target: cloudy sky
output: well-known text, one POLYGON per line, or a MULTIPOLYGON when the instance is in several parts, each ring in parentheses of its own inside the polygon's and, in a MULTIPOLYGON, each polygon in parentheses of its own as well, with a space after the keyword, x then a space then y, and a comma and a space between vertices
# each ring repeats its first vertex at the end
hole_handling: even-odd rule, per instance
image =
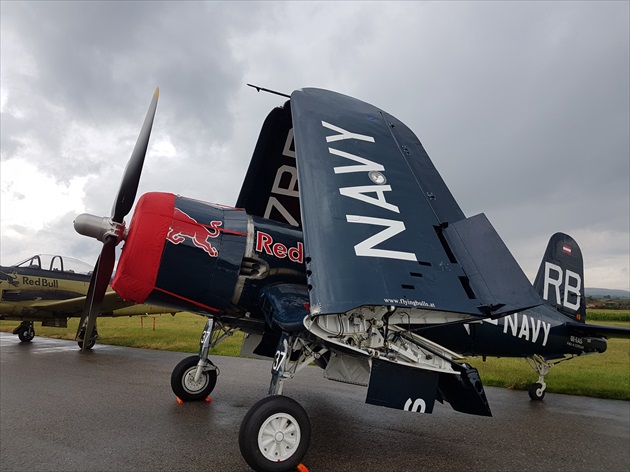
POLYGON ((579 242, 585 257, 587 287, 630 289, 630 154, 629 3, 624 1, 494 2, 113 2, 0 2, 1 64, 1 264, 10 265, 35 253, 60 253, 94 263, 100 249, 99 243, 75 234, 71 222, 81 212, 108 215, 155 86, 160 86, 160 102, 139 192, 166 191, 213 202, 234 204, 264 118, 271 109, 285 102, 281 97, 256 92, 244 84, 253 83, 287 93, 302 87, 323 87, 370 102, 402 120, 417 134, 467 216, 485 212, 529 277, 533 279, 549 237, 559 230, 570 234, 579 242))

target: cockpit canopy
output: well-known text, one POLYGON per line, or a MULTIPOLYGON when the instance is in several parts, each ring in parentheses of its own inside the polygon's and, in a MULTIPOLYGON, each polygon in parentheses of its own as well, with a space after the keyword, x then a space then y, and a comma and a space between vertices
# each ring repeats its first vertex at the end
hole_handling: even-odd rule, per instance
POLYGON ((59 271, 63 272, 90 275, 93 269, 93 266, 80 260, 70 257, 46 254, 37 254, 11 266, 15 267, 35 269, 51 271, 59 271))

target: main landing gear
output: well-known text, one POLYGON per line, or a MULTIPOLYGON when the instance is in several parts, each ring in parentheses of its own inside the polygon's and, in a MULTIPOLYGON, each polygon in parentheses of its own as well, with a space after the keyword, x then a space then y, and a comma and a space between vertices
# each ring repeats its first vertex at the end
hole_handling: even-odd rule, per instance
MULTIPOLYGON (((313 362, 317 362, 326 351, 324 348, 316 352, 312 349, 312 345, 298 336, 283 331, 279 341, 272 368, 272 376, 268 396, 254 404, 245 416, 241 424, 239 434, 239 446, 243 458, 254 470, 264 472, 286 472, 295 470, 300 464, 310 444, 311 430, 310 421, 306 412, 295 400, 282 395, 283 382, 313 362), (293 352, 299 353, 296 360, 291 361, 293 352)), ((232 334, 235 329, 225 327, 219 321, 209 318, 201 338, 199 355, 185 358, 173 370, 171 378, 171 387, 176 396, 183 401, 205 400, 215 387, 219 370, 208 358, 208 350, 232 334)))
MULTIPOLYGON (((98 333, 95 325, 94 328, 92 332, 92 334, 86 345, 85 349, 92 349, 96 343, 96 342, 98 338, 98 333)), ((80 332, 78 338, 79 339, 77 343, 80 348, 83 349, 83 345, 85 341, 85 326, 80 332)))
POLYGON ((239 433, 239 446, 244 459, 255 471, 283 471, 294 470, 301 462, 308 448, 311 432, 309 419, 304 409, 294 400, 288 397, 280 395, 272 395, 258 401, 248 412, 242 422, 239 433))
POLYGON ((188 357, 182 360, 174 369, 171 376, 171 388, 177 398, 183 401, 198 401, 205 400, 210 394, 214 388, 219 374, 219 369, 212 363, 208 357, 208 351, 229 336, 233 334, 234 329, 229 329, 217 322, 215 327, 215 320, 209 317, 201 337, 199 354, 188 357))
POLYGON ((208 359, 202 360, 197 354, 184 359, 174 368, 171 378, 171 387, 176 396, 183 401, 194 401, 203 400, 209 396, 216 384, 218 374, 218 370, 214 364, 208 359))
POLYGON ((311 434, 311 425, 307 414, 300 404, 290 398, 282 395, 284 380, 291 378, 310 363, 319 359, 325 350, 314 352, 309 343, 297 336, 282 332, 272 367, 272 377, 269 390, 269 396, 254 404, 243 419, 239 433, 239 445, 241 453, 246 462, 256 471, 271 472, 281 472, 294 470, 299 466, 309 447, 311 434), (300 352, 296 361, 291 361, 293 352, 300 352))
POLYGON ((30 342, 34 339, 35 335, 34 325, 32 321, 23 321, 19 326, 14 329, 12 333, 17 335, 21 342, 30 342))

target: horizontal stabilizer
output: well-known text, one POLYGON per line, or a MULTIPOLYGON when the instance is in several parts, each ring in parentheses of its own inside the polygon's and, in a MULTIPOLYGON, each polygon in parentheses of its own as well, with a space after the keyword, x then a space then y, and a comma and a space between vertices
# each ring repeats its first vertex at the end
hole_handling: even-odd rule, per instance
POLYGON ((455 260, 462 268, 467 280, 461 282, 469 285, 469 298, 477 299, 479 311, 484 314, 497 316, 537 306, 543 303, 511 253, 484 214, 480 214, 475 216, 455 222, 443 230, 444 237, 455 260))
POLYGON ((584 337, 586 336, 612 338, 610 337, 621 338, 630 338, 630 328, 586 324, 577 322, 567 322, 566 326, 570 334, 584 337))

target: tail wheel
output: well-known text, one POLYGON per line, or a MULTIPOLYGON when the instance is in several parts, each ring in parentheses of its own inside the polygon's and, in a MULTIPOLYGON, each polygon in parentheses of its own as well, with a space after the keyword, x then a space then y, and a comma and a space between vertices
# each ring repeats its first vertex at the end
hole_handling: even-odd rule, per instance
MULTIPOLYGON (((212 391, 216 385, 217 377, 217 370, 204 370, 198 380, 194 381, 199 360, 199 355, 194 355, 184 359, 174 368, 171 378, 171 384, 172 390, 178 398, 184 401, 191 401, 204 400, 212 391)), ((214 365, 208 360, 209 365, 214 365)))
POLYGON ((239 445, 243 458, 255 471, 269 472, 293 471, 301 462, 307 451, 310 442, 311 428, 308 416, 303 408, 293 399, 279 395, 273 395, 265 398, 256 403, 247 413, 241 425, 239 435, 239 445))
POLYGON ((542 384, 540 383, 534 383, 529 386, 528 393, 531 400, 536 401, 542 401, 545 395, 545 390, 542 384))

